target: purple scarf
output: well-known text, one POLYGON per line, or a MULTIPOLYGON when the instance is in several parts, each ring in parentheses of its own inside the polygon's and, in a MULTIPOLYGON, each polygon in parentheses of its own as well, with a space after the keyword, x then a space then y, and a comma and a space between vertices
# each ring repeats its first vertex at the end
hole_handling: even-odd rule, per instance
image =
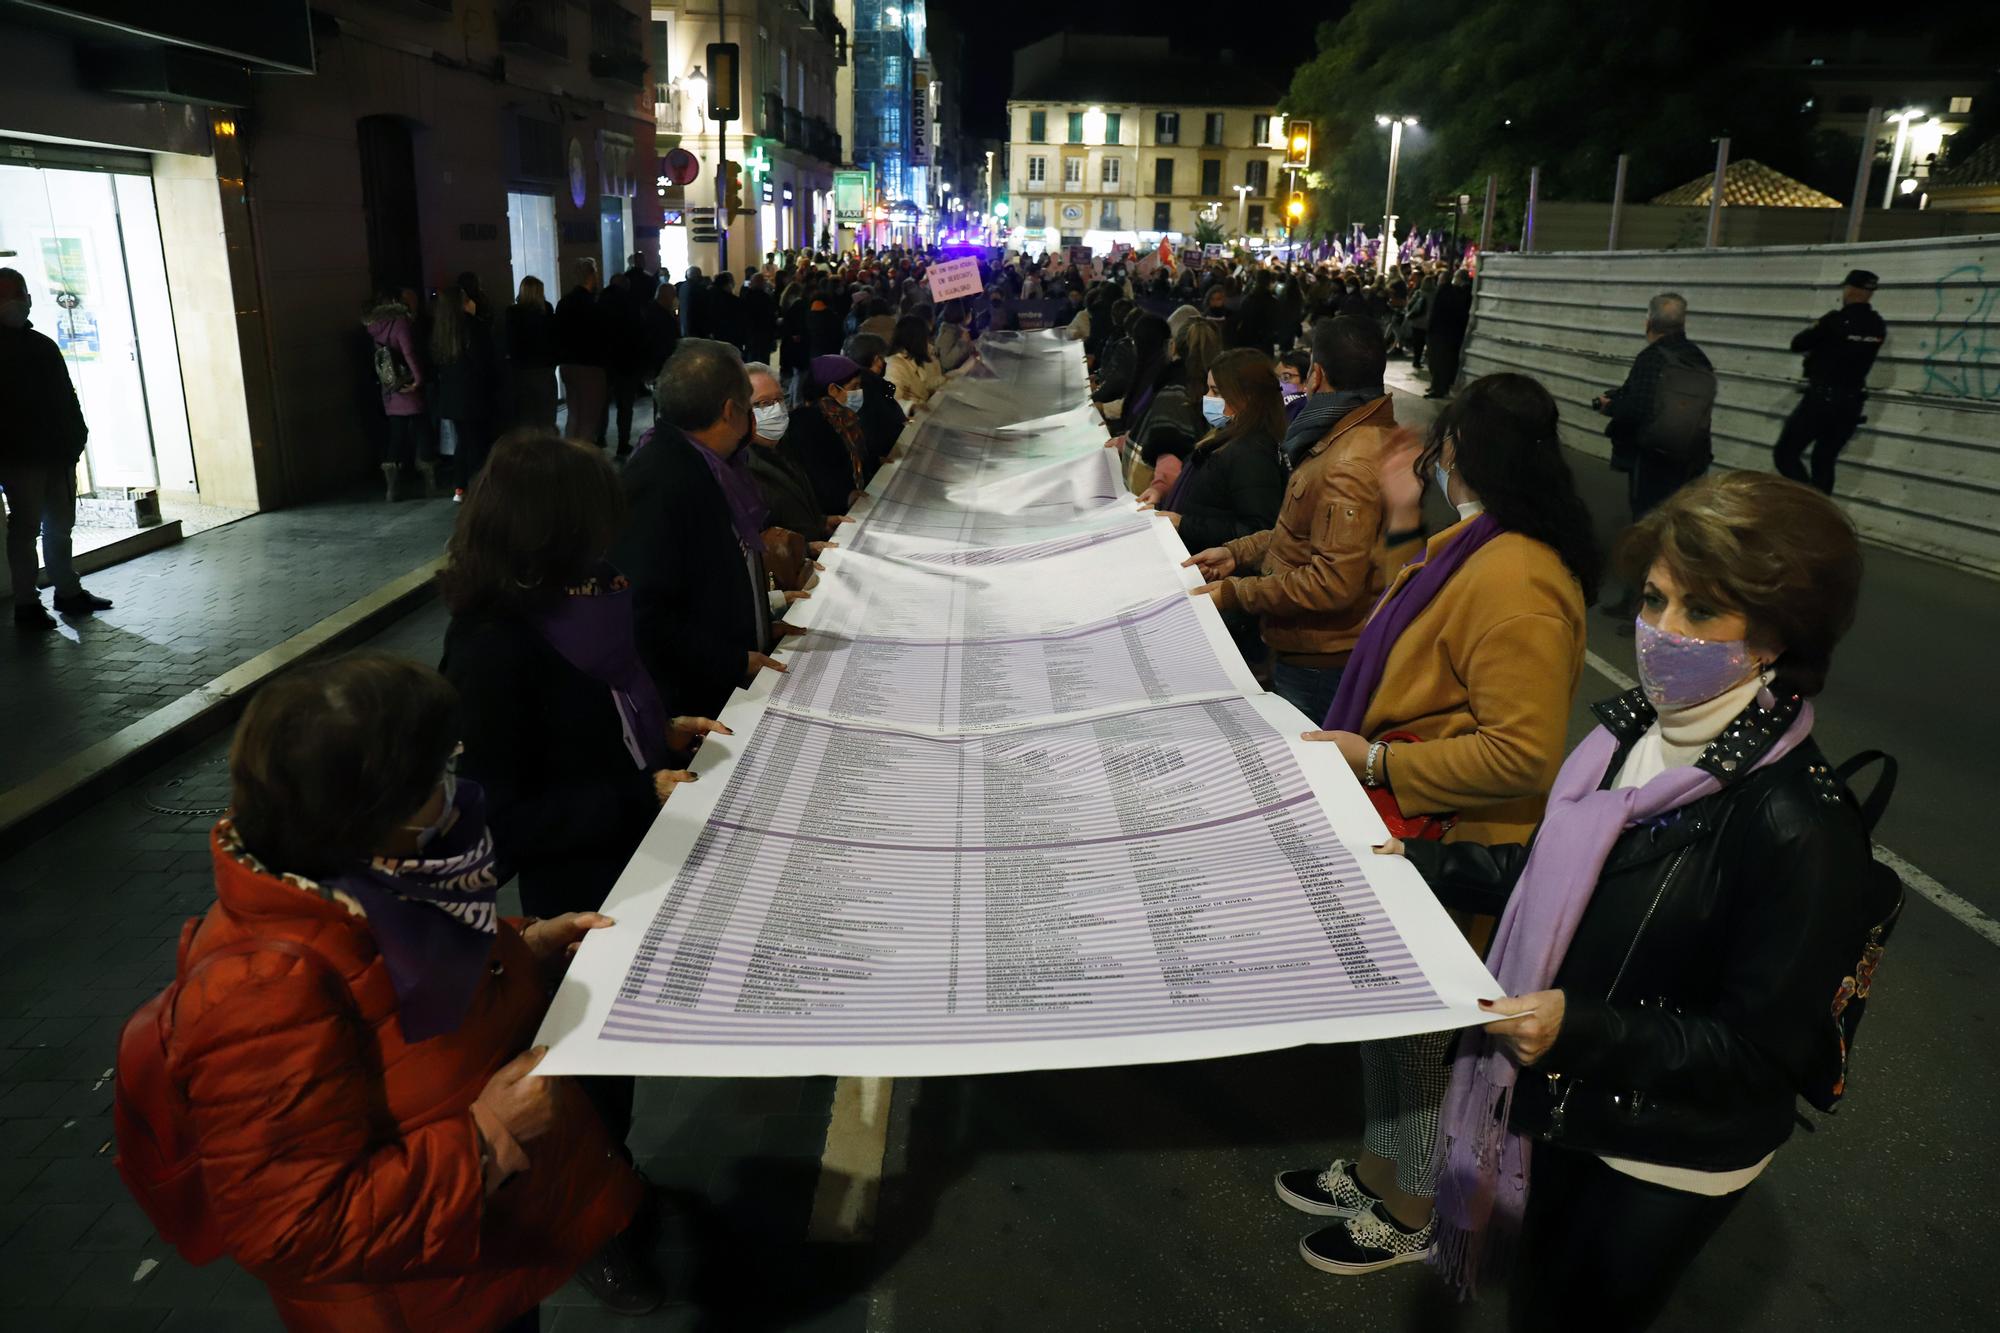
POLYGON ((748 440, 738 446, 725 460, 708 447, 688 438, 687 443, 703 461, 722 490, 729 507, 733 526, 744 549, 761 556, 763 551, 762 532, 768 525, 769 511, 757 489, 749 469, 748 440))
MULTIPOLYGON (((1599 726, 1571 753, 1558 775, 1529 856, 1495 932, 1486 962, 1505 996, 1549 990, 1616 841, 1626 829, 1651 821, 1722 789, 1719 779, 1693 765, 1666 769, 1641 788, 1600 789, 1619 744, 1611 732, 1599 726)), ((1439 1226, 1432 1264, 1468 1295, 1482 1276, 1498 1277, 1509 1264, 1526 1209, 1531 1142, 1507 1123, 1520 1066, 1481 1028, 1469 1028, 1460 1038, 1439 1122, 1436 1151, 1443 1160, 1435 1202, 1439 1226)), ((1802 743, 1811 733, 1815 713, 1807 702, 1791 725, 1750 771, 1774 762, 1802 743)), ((1759 703, 1775 706, 1768 693, 1759 703)))
POLYGON ((419 854, 408 858, 375 858, 359 868, 322 881, 322 886, 348 894, 362 906, 397 995, 399 1025, 406 1041, 417 1042, 458 1029, 485 977, 496 933, 498 888, 511 872, 499 867, 487 822, 483 789, 473 781, 459 780, 454 805, 458 817, 419 854))
POLYGON ((1434 556, 1419 555, 1409 563, 1419 571, 1379 602, 1366 624, 1341 677, 1336 694, 1322 725, 1324 729, 1359 733, 1391 653, 1402 634, 1437 595, 1454 574, 1477 550, 1503 530, 1491 515, 1483 513, 1474 518, 1434 556))
POLYGON ((537 619, 537 628, 556 651, 576 669, 609 688, 620 719, 624 742, 637 767, 651 771, 671 767, 668 745, 669 719, 656 687, 637 652, 630 584, 621 576, 597 577, 567 590, 557 605, 537 619))

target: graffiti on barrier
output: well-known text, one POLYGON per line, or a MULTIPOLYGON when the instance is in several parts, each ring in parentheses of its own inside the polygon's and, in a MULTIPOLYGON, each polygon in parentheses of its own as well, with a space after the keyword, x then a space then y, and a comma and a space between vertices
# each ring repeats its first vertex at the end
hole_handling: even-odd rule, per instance
POLYGON ((1989 401, 2000 400, 2000 342, 1996 342, 1995 314, 2000 312, 2000 283, 1989 282, 1981 264, 1965 264, 1946 273, 1934 283, 1935 306, 1929 338, 1919 346, 1924 350, 1925 393, 1989 401), (1969 302, 1960 289, 1968 284, 1973 289, 1969 302))

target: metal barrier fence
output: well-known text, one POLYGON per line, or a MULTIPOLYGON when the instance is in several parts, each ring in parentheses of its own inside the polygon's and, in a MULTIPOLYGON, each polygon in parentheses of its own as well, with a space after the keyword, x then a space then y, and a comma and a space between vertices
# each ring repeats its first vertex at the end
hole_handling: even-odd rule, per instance
POLYGON ((1602 458, 1610 452, 1591 399, 1619 383, 1642 343, 1646 302, 1659 291, 1677 291, 1689 301, 1689 335, 1713 361, 1720 381, 1713 440, 1719 465, 1769 469, 1772 447, 1803 386, 1800 357, 1789 350, 1790 338, 1839 303, 1840 280, 1850 268, 1872 269, 1882 280, 1874 301, 1890 335, 1872 373, 1865 421, 1841 457, 1837 491, 1865 535, 1876 541, 2000 573, 2000 235, 1852 245, 1494 255, 1484 258, 1464 358, 1464 376, 1516 370, 1542 380, 1561 405, 1565 443, 1602 458))

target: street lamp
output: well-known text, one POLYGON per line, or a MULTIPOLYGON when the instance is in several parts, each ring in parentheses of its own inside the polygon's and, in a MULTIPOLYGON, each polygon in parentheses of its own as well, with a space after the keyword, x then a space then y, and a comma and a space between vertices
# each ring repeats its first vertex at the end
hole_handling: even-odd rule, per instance
POLYGON ((1892 206, 1902 160, 1902 156, 1909 133, 1911 122, 1927 114, 1924 109, 1911 107, 1888 115, 1886 119, 1897 123, 1897 131, 1893 146, 1889 170, 1883 194, 1882 207, 1886 209, 1892 206))
POLYGON ((708 81, 700 65, 697 65, 684 83, 690 95, 695 99, 698 109, 697 113, 704 127, 707 121, 707 107, 708 81))
POLYGON ((1385 115, 1377 115, 1377 125, 1391 129, 1391 142, 1382 235, 1383 241, 1379 249, 1378 270, 1386 273, 1390 245, 1389 238, 1394 216, 1394 201, 1401 140, 1404 128, 1417 126, 1418 122, 1415 116, 1396 117, 1385 115))
POLYGON ((1232 186, 1238 196, 1237 232, 1239 237, 1244 235, 1246 226, 1245 215, 1247 196, 1251 191, 1253 187, 1247 184, 1232 186))

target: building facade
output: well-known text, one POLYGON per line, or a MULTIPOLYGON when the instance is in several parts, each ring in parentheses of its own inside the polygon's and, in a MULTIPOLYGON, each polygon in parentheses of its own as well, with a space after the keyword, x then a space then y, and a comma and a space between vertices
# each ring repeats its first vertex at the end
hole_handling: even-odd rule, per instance
POLYGON ((1085 244, 1101 251, 1120 241, 1139 246, 1188 240, 1205 220, 1229 238, 1259 246, 1284 234, 1284 121, 1276 111, 1277 93, 1246 74, 1232 77, 1227 62, 1178 60, 1164 38, 1094 38, 1063 34, 1017 51, 1009 106, 1005 199, 1008 243, 1033 250, 1085 244))
POLYGON ((92 441, 80 487, 144 487, 241 510, 289 504, 341 489, 373 470, 383 423, 360 316, 375 292, 412 288, 425 300, 470 270, 495 311, 530 274, 556 299, 587 256, 615 273, 633 251, 651 252, 659 226, 652 103, 640 0, 280 0, 248 7, 158 5, 148 15, 112 0, 8 8, 0 29, 11 72, 0 88, 0 133, 10 150, 0 174, 0 240, 35 291, 37 323, 58 335, 82 397, 92 441))
POLYGON ((928 18, 924 0, 852 0, 855 26, 852 109, 853 165, 873 174, 874 208, 860 234, 871 244, 915 237, 920 228, 929 188, 928 133, 931 87, 926 68, 928 18))
POLYGON ((656 142, 662 155, 677 147, 694 154, 698 175, 683 186, 661 173, 657 187, 662 214, 661 255, 662 269, 678 277, 691 263, 711 272, 726 266, 740 272, 778 251, 832 243, 833 174, 846 153, 837 112, 839 74, 850 62, 849 31, 832 0, 688 0, 677 5, 653 4, 648 46, 652 69, 656 142), (723 123, 707 118, 712 70, 706 68, 710 43, 735 43, 739 51, 739 119, 723 123), (718 205, 728 203, 717 169, 725 159, 740 170, 740 206, 721 235, 713 225, 718 205))

